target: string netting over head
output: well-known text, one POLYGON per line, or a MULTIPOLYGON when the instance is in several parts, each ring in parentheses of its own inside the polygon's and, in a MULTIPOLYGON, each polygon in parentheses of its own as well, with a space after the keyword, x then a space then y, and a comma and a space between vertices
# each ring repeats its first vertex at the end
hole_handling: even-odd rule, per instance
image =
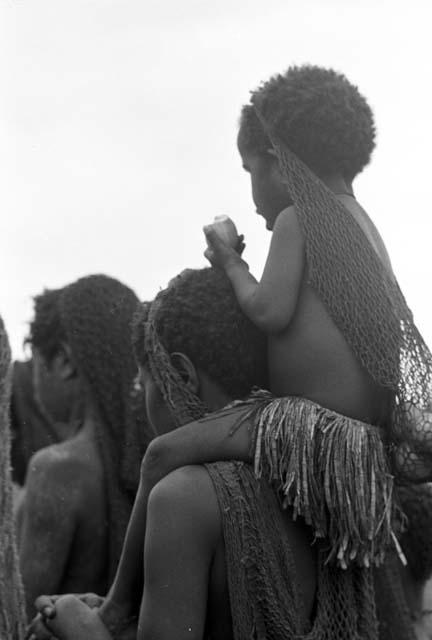
POLYGON ((108 507, 109 546, 108 579, 113 580, 122 548, 126 529, 139 481, 140 464, 146 446, 146 418, 140 398, 133 397, 134 382, 138 371, 132 348, 132 320, 139 303, 138 299, 131 289, 115 279, 102 275, 92 275, 78 280, 64 289, 59 303, 61 318, 77 369, 84 380, 96 409, 95 419, 98 443, 104 467, 108 507))
POLYGON ((178 371, 173 365, 170 355, 160 339, 158 328, 160 321, 160 314, 168 289, 160 292, 149 306, 148 316, 145 325, 145 350, 151 375, 162 394, 178 427, 203 417, 208 410, 195 393, 190 390, 178 371))
POLYGON ((272 118, 271 107, 261 103, 259 93, 251 97, 256 114, 274 149, 288 193, 296 209, 304 236, 310 285, 315 289, 358 359, 375 382, 391 392, 391 405, 386 426, 386 437, 394 472, 400 481, 424 482, 432 479, 432 355, 414 323, 412 314, 393 274, 387 270, 358 223, 331 191, 288 147, 278 130, 278 121, 272 118))

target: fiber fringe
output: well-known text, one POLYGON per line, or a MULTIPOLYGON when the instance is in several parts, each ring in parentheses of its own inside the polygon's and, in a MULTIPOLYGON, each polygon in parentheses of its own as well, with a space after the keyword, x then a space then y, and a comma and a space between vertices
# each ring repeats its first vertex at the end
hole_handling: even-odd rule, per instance
POLYGON ((378 566, 383 563, 386 550, 394 546, 402 562, 406 561, 393 530, 393 523, 402 517, 393 501, 393 477, 390 473, 386 454, 379 428, 351 419, 322 407, 306 399, 295 397, 275 398, 269 392, 257 391, 245 402, 252 407, 242 420, 253 418, 255 427, 254 454, 254 469, 257 477, 265 476, 279 492, 284 507, 292 507, 294 520, 301 515, 314 530, 316 538, 328 538, 329 548, 326 562, 334 562, 344 570, 353 562, 363 567, 378 566))

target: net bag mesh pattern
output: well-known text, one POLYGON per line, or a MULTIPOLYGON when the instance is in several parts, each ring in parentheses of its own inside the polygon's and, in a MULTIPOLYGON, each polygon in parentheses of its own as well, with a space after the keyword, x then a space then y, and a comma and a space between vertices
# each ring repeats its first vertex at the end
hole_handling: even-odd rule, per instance
POLYGON ((389 560, 380 571, 352 565, 347 571, 325 562, 326 553, 317 546, 317 580, 315 609, 312 622, 307 619, 302 598, 301 575, 296 574, 295 558, 286 533, 286 527, 274 494, 265 482, 257 480, 250 466, 235 462, 206 465, 216 491, 222 520, 234 638, 240 640, 415 640, 413 628, 403 595, 399 573, 390 569, 389 560))

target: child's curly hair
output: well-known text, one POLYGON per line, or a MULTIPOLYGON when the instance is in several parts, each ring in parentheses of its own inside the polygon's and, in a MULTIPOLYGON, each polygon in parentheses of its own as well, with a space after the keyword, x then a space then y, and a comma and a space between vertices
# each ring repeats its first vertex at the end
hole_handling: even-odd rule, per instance
POLYGON ((280 139, 312 170, 321 176, 339 173, 351 181, 368 163, 375 145, 375 126, 371 108, 355 86, 350 83, 345 76, 331 69, 306 65, 290 67, 284 75, 276 75, 252 92, 250 104, 243 106, 240 119, 240 139, 245 148, 263 154, 271 148, 271 144, 256 114, 254 107, 258 108, 275 135, 280 139))

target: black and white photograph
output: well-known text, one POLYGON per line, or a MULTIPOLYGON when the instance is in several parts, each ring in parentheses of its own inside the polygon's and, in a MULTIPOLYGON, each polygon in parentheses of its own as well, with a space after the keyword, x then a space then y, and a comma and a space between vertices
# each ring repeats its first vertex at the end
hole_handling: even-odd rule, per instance
POLYGON ((432 640, 432 306, 428 284, 432 279, 432 206, 430 202, 432 130, 432 5, 426 0, 31 0, 0 0, 0 233, 2 239, 0 293, 0 640, 432 640))

